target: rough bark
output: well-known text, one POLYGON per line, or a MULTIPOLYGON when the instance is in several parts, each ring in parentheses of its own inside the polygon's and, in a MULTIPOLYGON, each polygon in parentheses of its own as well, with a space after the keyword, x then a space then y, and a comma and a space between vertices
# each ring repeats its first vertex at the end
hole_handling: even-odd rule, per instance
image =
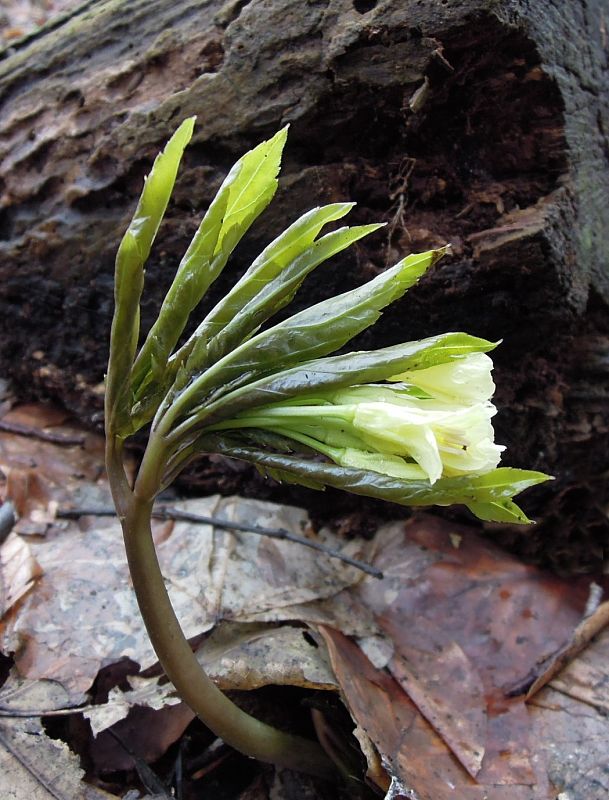
MULTIPOLYGON (((603 235, 609 215, 609 3, 605 0, 440 0, 228 0, 101 0, 84 4, 72 16, 0 53, 0 373, 10 377, 19 395, 58 399, 90 423, 98 420, 111 309, 113 254, 155 152, 185 115, 199 115, 194 143, 187 151, 181 179, 149 264, 143 322, 145 329, 199 218, 234 158, 285 123, 292 123, 281 192, 211 295, 216 298, 268 238, 314 203, 345 199, 357 200, 356 221, 387 220, 390 226, 350 255, 320 270, 296 305, 360 283, 403 253, 450 241, 455 252, 356 344, 369 347, 457 328, 504 342, 497 352, 498 439, 509 445, 509 464, 550 470, 559 480, 530 503, 546 522, 525 546, 535 552, 551 536, 555 564, 578 542, 582 565, 598 557, 607 537, 607 518, 603 515, 602 476, 609 466, 609 242, 603 235)), ((222 463, 215 468, 231 489, 250 479, 249 471, 234 479, 222 463)))

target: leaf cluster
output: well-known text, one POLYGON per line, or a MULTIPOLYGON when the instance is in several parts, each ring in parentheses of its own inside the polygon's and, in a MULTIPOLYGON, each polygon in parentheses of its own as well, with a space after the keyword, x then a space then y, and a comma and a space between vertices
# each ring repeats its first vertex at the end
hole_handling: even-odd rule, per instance
POLYGON ((444 253, 444 249, 409 256, 362 286, 312 306, 273 326, 263 327, 276 312, 288 304, 312 269, 381 226, 377 225, 343 226, 323 233, 324 226, 344 219, 354 204, 336 203, 316 208, 301 216, 263 250, 226 296, 219 301, 185 342, 180 343, 188 318, 223 269, 237 244, 274 196, 287 127, 237 161, 220 188, 179 265, 156 320, 138 352, 140 299, 143 289, 145 263, 171 195, 181 157, 194 129, 193 117, 179 127, 153 165, 135 213, 119 247, 116 263, 115 306, 107 381, 106 408, 107 436, 121 441, 151 422, 150 438, 138 479, 140 491, 150 498, 173 479, 185 465, 200 452, 218 452, 255 463, 268 476, 321 489, 329 486, 408 505, 464 503, 480 518, 520 523, 529 521, 511 498, 521 490, 548 478, 540 473, 502 468, 475 478, 443 478, 435 484, 400 480, 377 473, 321 462, 292 441, 257 430, 210 431, 246 409, 328 389, 383 381, 398 373, 444 363, 469 353, 491 351, 493 343, 462 333, 449 333, 378 350, 331 355, 376 321, 385 307, 403 295, 444 253))

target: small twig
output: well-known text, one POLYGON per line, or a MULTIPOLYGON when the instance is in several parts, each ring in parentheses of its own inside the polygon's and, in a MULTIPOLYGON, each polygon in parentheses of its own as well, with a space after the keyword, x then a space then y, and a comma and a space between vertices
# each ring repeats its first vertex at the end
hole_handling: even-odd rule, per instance
MULTIPOLYGON (((299 536, 281 528, 275 529, 224 520, 183 511, 170 507, 159 507, 152 512, 153 517, 159 519, 181 521, 211 525, 222 529, 248 533, 286 541, 290 541, 316 550, 356 568, 376 578, 383 578, 382 571, 371 565, 346 555, 327 545, 299 536)), ((70 519, 76 519, 82 516, 117 516, 113 508, 105 508, 89 508, 59 509, 56 514, 57 518, 70 519)))
POLYGON ((0 431, 37 439, 55 444, 67 446, 76 445, 84 445, 86 440, 84 434, 74 434, 74 435, 52 432, 41 429, 2 419, 0 422, 0 431))
POLYGON ((329 546, 297 535, 281 528, 276 529, 233 522, 186 512, 170 507, 165 507, 153 512, 153 516, 158 518, 212 525, 223 529, 243 532, 296 543, 324 553, 330 557, 338 559, 375 577, 382 578, 383 574, 380 570, 366 563, 348 556, 329 546))
POLYGON ((82 713, 88 711, 94 711, 99 709, 100 705, 92 705, 58 709, 12 709, 8 707, 0 705, 0 718, 25 718, 52 717, 68 716, 82 713))

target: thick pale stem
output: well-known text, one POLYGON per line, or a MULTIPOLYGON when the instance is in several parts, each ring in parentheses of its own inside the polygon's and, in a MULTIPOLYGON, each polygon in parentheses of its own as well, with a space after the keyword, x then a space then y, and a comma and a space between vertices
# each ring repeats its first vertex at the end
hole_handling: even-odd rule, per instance
POLYGON ((165 672, 182 698, 211 730, 228 744, 243 753, 258 760, 328 778, 336 775, 335 768, 317 743, 278 730, 252 717, 240 709, 219 690, 206 674, 191 650, 173 610, 158 563, 150 526, 152 501, 145 501, 132 494, 132 501, 123 522, 125 541, 129 566, 140 610, 156 653, 165 672))

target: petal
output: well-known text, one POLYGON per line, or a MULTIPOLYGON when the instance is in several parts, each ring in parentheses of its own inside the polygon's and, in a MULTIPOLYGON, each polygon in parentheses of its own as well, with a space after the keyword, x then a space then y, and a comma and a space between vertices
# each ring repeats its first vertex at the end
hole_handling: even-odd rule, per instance
POLYGON ((435 436, 430 426, 422 423, 417 414, 412 414, 410 409, 385 403, 362 403, 357 406, 353 420, 353 424, 367 443, 379 451, 404 456, 411 456, 423 469, 433 484, 442 474, 442 464, 435 436))
POLYGON ((502 452, 505 448, 494 443, 494 433, 490 418, 497 412, 492 403, 483 403, 465 409, 441 421, 434 429, 444 466, 444 475, 471 474, 481 474, 493 469, 498 465, 502 452))
POLYGON ((433 397, 443 400, 470 404, 490 399, 494 392, 495 386, 491 376, 493 365, 492 359, 483 353, 472 353, 455 360, 420 370, 408 371, 392 377, 391 381, 402 381, 413 384, 422 389, 433 397))
POLYGON ((404 425, 405 440, 407 440, 408 454, 412 456, 426 473, 429 478, 431 484, 435 483, 442 475, 443 466, 436 439, 431 429, 427 426, 411 426, 408 431, 404 425))

